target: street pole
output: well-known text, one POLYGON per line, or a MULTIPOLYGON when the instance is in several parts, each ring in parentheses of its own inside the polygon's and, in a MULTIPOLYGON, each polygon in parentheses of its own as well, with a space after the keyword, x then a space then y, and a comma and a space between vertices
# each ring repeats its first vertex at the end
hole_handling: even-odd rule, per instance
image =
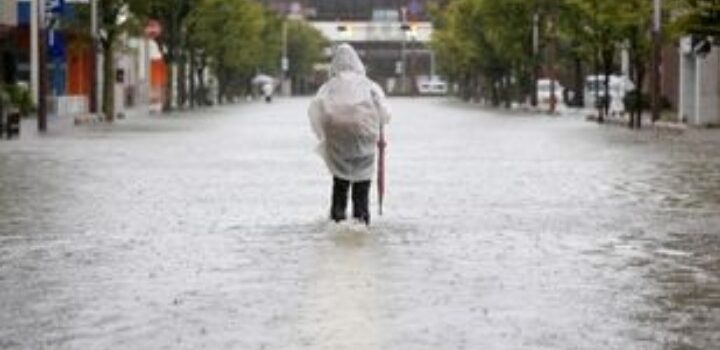
POLYGON ((415 65, 416 67, 416 54, 415 49, 416 51, 415 39, 412 33, 410 42, 411 48, 409 52, 410 54, 409 58, 409 62, 408 69, 409 67, 410 85, 410 95, 414 97, 417 95, 417 79, 415 65))
POLYGON ((402 18, 401 16, 402 25, 401 23, 402 34, 401 55, 401 76, 402 90, 403 94, 407 94, 408 92, 406 61, 406 43, 408 26, 406 20, 406 13, 407 9, 402 6, 401 11, 402 18))
POLYGON ((283 23, 283 52, 281 65, 282 75, 282 80, 281 85, 283 95, 289 96, 291 95, 290 88, 288 85, 289 60, 288 55, 288 21, 287 16, 283 23))
POLYGON ((594 100, 595 108, 597 108, 598 116, 598 123, 604 123, 604 110, 599 102, 600 85, 599 76, 599 46, 597 41, 598 19, 598 0, 594 0, 593 3, 594 10, 593 13, 593 24, 594 28, 593 33, 595 37, 595 42, 593 46, 593 56, 594 74, 592 79, 593 89, 595 99, 594 100))
MULTIPOLYGON (((145 77, 145 86, 146 92, 145 94, 148 111, 150 111, 151 107, 152 79, 152 73, 151 69, 152 67, 150 51, 151 44, 150 40, 152 40, 146 35, 144 39, 144 55, 145 77)), ((193 103, 191 98, 191 108, 193 103)))
POLYGON ((407 85, 406 60, 406 37, 405 39, 406 32, 403 31, 403 38, 401 48, 401 78, 402 90, 403 94, 407 94, 407 85))
POLYGON ((653 44, 652 53, 652 70, 651 74, 652 92, 651 102, 652 104, 652 122, 654 123, 660 119, 660 100, 661 88, 660 84, 661 46, 661 0, 654 0, 653 26, 652 37, 653 44))
POLYGON ((550 79, 550 93, 549 114, 555 114, 557 105, 556 94, 556 74, 555 70, 556 42, 557 44, 556 35, 556 12, 554 7, 551 7, 549 15, 549 33, 548 33, 550 41, 548 49, 548 75, 550 79))
POLYGON ((99 93, 98 84, 99 81, 98 76, 98 55, 97 51, 98 45, 97 37, 98 29, 98 0, 90 0, 91 6, 91 26, 90 31, 91 43, 90 86, 89 107, 90 113, 95 114, 99 113, 98 97, 99 93))
POLYGON ((39 2, 42 0, 31 0, 30 33, 30 88, 33 101, 38 101, 39 93, 39 78, 38 74, 39 70, 39 52, 38 48, 39 28, 38 16, 39 12, 39 2))
POLYGON ((537 3, 536 5, 535 13, 533 15, 532 51, 533 55, 532 62, 533 66, 532 69, 532 73, 533 83, 532 81, 533 90, 531 94, 531 107, 538 107, 538 83, 537 83, 539 75, 539 51, 540 45, 539 20, 539 15, 537 11, 537 3))
POLYGON ((47 116, 48 112, 47 107, 48 76, 47 67, 47 30, 45 18, 45 7, 43 1, 39 1, 37 7, 37 12, 32 15, 37 17, 38 29, 37 43, 38 57, 38 80, 39 84, 38 88, 37 109, 38 130, 41 132, 47 132, 47 116))

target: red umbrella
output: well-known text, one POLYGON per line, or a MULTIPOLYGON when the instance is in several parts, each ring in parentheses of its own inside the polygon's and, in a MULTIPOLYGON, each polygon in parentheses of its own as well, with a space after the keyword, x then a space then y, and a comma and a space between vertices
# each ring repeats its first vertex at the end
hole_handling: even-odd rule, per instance
POLYGON ((377 181, 378 183, 377 188, 378 192, 379 214, 381 217, 383 214, 383 207, 385 187, 385 152, 387 145, 385 138, 384 131, 384 127, 381 123, 380 134, 378 144, 378 154, 377 181))

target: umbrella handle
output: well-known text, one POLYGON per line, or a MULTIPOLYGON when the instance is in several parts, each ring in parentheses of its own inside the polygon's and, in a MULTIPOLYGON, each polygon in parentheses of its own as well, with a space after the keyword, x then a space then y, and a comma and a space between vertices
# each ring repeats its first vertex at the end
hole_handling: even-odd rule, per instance
POLYGON ((385 151, 387 144, 384 134, 384 126, 380 123, 380 129, 379 138, 377 142, 377 146, 379 151, 377 162, 378 160, 378 175, 378 198, 379 202, 378 209, 378 214, 383 217, 383 202, 385 183, 385 151))

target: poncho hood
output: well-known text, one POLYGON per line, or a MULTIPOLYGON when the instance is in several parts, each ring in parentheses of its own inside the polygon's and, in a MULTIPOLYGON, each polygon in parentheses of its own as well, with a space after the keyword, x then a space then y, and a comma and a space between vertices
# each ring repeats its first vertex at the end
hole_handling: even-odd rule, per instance
POLYGON ((361 75, 366 75, 366 70, 359 56, 353 47, 348 44, 340 44, 335 50, 334 57, 331 63, 330 71, 330 75, 334 77, 344 72, 352 72, 361 75))

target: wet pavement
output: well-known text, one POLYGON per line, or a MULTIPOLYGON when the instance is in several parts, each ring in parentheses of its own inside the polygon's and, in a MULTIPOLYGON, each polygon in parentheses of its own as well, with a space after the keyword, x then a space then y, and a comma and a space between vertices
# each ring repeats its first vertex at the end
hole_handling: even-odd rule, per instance
POLYGON ((389 181, 385 217, 376 217, 369 231, 353 225, 334 226, 325 221, 331 181, 317 156, 305 112, 308 99, 290 99, 268 105, 257 103, 165 117, 127 119, 112 126, 88 126, 0 144, 0 348, 5 349, 544 349, 715 349, 720 343, 720 132, 692 130, 682 134, 631 131, 588 123, 580 119, 498 113, 444 100, 391 99, 395 117, 390 130, 389 181))

